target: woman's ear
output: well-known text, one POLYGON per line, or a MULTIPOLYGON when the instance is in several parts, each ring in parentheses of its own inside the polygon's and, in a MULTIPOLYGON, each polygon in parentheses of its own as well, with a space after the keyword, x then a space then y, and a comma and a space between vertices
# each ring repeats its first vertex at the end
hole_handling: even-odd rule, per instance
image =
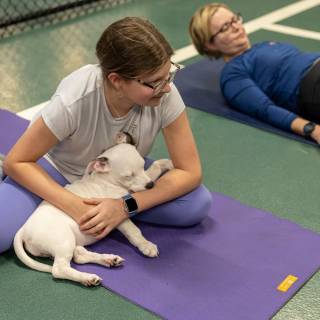
POLYGON ((209 42, 208 40, 205 44, 205 47, 208 52, 217 51, 218 49, 214 42, 209 42))

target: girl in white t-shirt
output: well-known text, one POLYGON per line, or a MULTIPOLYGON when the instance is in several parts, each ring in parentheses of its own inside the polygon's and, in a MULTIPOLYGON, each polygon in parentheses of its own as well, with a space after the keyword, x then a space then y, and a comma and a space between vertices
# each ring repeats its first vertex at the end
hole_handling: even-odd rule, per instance
POLYGON ((0 251, 8 250, 16 232, 43 198, 70 215, 79 225, 82 231, 99 239, 103 238, 114 228, 128 218, 122 199, 84 199, 63 188, 63 184, 78 178, 82 175, 88 162, 96 157, 104 150, 113 144, 115 133, 119 131, 129 131, 136 141, 138 149, 143 156, 147 156, 158 132, 162 131, 170 157, 175 168, 160 178, 152 189, 130 195, 137 206, 137 214, 134 219, 160 224, 180 226, 188 226, 198 223, 206 216, 211 205, 211 195, 201 184, 201 167, 199 157, 182 100, 172 81, 178 66, 171 62, 173 50, 162 34, 149 22, 140 18, 128 17, 112 23, 102 34, 95 49, 100 65, 88 65, 77 70, 63 80, 52 97, 49 104, 37 116, 6 157, 4 164, 5 173, 9 176, 0 186, 0 202, 7 197, 7 190, 10 184, 10 202, 6 198, 7 208, 0 218, 0 251), (20 194, 19 201, 25 201, 19 207, 10 205, 20 194), (46 155, 45 166, 36 163, 39 159, 46 155), (32 198, 34 202, 30 208, 27 198, 32 198), (62 174, 68 180, 61 179, 62 174), (24 212, 26 206, 30 212, 24 212))

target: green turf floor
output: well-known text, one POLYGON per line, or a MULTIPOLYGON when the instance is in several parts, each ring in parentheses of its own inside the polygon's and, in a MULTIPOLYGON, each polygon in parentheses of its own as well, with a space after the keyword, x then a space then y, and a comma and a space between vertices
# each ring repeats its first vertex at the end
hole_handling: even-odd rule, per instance
MULTIPOLYGON (((320 177, 320 154, 317 148, 294 141, 231 121, 188 108, 188 112, 203 164, 204 182, 210 190, 221 192, 252 206, 270 211, 275 215, 291 220, 307 228, 320 232, 320 203, 318 194, 320 177)), ((49 99, 60 79, 73 70, 84 64, 95 62, 94 47, 98 36, 104 27, 111 22, 126 15, 138 15, 147 17, 160 28, 176 49, 189 45, 187 30, 188 20, 194 9, 207 1, 179 0, 150 1, 144 0, 136 0, 118 7, 57 25, 33 31, 0 41, 0 105, 16 112, 49 99)), ((97 319, 156 319, 157 317, 103 288, 94 288, 88 289, 70 282, 52 280, 49 275, 32 271, 22 266, 14 256, 12 251, 0 256, 0 320, 21 320, 64 319, 68 320, 97 319)), ((280 320, 320 320, 320 277, 318 272, 273 319, 280 320)), ((295 1, 274 0, 259 4, 252 0, 226 1, 231 6, 241 12, 247 21, 294 2, 295 1)), ((268 39, 292 42, 304 50, 319 51, 319 41, 304 39, 261 30, 250 35, 252 42, 268 39)), ((318 21, 319 7, 280 22, 287 25, 319 31, 320 27, 318 21)), ((157 158, 166 156, 163 140, 160 136, 154 147, 150 157, 157 158)), ((190 63, 199 58, 193 58, 184 63, 190 63)))

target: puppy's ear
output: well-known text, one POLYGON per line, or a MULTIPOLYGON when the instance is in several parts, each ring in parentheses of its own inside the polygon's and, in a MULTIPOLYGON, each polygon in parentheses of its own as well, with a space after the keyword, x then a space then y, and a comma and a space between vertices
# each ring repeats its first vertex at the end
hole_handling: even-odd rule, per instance
POLYGON ((105 173, 110 171, 110 166, 108 158, 104 157, 100 157, 94 160, 89 163, 86 169, 85 174, 91 174, 92 172, 96 172, 105 173))
POLYGON ((118 132, 116 136, 116 144, 126 143, 129 144, 135 145, 134 141, 131 135, 127 132, 121 132, 123 131, 119 132, 118 132))

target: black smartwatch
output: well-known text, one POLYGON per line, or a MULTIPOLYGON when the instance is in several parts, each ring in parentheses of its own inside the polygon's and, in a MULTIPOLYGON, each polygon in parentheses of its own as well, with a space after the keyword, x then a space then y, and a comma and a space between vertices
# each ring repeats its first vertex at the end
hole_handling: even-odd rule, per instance
POLYGON ((129 218, 133 217, 134 216, 137 214, 138 206, 136 200, 130 195, 132 194, 128 194, 122 197, 122 198, 124 202, 125 208, 126 212, 127 211, 129 218))
POLYGON ((316 124, 312 122, 309 122, 305 124, 303 128, 303 132, 304 136, 310 138, 310 137, 316 126, 316 124))

